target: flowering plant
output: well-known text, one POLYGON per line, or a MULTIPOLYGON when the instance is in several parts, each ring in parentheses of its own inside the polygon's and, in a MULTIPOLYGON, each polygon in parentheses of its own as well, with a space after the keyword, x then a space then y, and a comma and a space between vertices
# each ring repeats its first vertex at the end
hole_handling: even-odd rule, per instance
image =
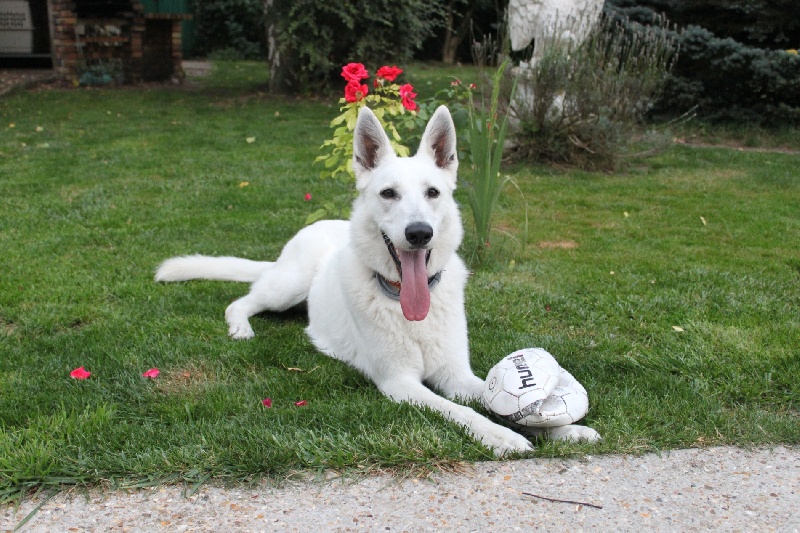
MULTIPOLYGON (((372 93, 364 80, 369 79, 369 73, 362 63, 349 63, 342 68, 342 76, 346 82, 343 97, 339 100, 341 114, 332 120, 330 125, 333 130, 333 136, 322 144, 321 149, 323 153, 315 159, 315 163, 321 163, 324 167, 320 174, 320 179, 332 178, 351 185, 355 177, 352 165, 353 147, 353 137, 359 109, 368 105, 388 133, 392 147, 399 156, 409 156, 409 148, 401 143, 401 138, 397 127, 407 122, 413 123, 406 126, 411 130, 416 124, 416 113, 419 107, 415 100, 417 96, 411 84, 398 85, 397 78, 404 71, 396 66, 383 66, 377 70, 372 86, 372 93)), ((309 215, 305 223, 309 224, 328 215, 346 216, 345 209, 339 208, 333 203, 326 203, 324 207, 309 215)))

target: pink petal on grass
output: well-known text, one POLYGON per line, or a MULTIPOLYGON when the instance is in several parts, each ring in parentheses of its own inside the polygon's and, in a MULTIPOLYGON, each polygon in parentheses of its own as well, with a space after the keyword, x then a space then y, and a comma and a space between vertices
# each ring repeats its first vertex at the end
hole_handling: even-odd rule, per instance
POLYGON ((70 373, 70 377, 74 379, 83 380, 89 378, 91 374, 91 372, 86 371, 84 367, 80 367, 75 369, 70 373))
POLYGON ((305 202, 306 201, 310 201, 312 198, 312 197, 311 193, 306 193, 304 197, 305 202))
POLYGON ((272 406, 272 402, 271 398, 264 398, 262 401, 262 405, 267 408, 271 408, 272 406))
POLYGON ((295 402, 295 406, 300 407, 305 406, 309 403, 305 400, 300 400, 302 401, 295 402))
POLYGON ((142 374, 143 377, 150 378, 155 378, 160 374, 160 370, 156 368, 151 368, 142 374))

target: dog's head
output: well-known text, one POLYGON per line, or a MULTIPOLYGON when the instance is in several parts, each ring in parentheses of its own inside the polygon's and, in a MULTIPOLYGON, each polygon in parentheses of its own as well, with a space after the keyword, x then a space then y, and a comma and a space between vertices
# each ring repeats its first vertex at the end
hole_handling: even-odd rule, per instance
POLYGON ((448 109, 441 105, 430 119, 415 156, 406 158, 397 157, 383 128, 373 113, 366 106, 360 110, 354 136, 354 152, 353 163, 359 195, 354 204, 351 218, 353 243, 362 260, 373 270, 388 280, 401 282, 400 299, 404 316, 410 320, 423 320, 427 314, 429 305, 428 279, 443 269, 460 244, 463 233, 459 212, 452 195, 456 185, 458 165, 455 128, 448 109))

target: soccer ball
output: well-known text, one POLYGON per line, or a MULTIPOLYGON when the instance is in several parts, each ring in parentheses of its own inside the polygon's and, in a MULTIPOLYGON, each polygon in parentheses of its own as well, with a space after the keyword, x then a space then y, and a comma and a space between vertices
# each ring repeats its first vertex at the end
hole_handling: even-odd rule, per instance
POLYGON ((588 396, 582 385, 568 372, 561 367, 552 355, 542 348, 529 348, 517 351, 507 356, 491 369, 486 379, 483 397, 485 407, 507 421, 518 425, 532 427, 555 427, 574 423, 588 412, 588 396))

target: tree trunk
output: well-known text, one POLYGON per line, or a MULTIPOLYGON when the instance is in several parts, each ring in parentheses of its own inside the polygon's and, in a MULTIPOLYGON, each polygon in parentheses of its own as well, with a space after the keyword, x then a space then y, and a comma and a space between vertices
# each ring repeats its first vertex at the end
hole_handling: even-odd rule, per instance
POLYGON ((454 27, 456 18, 455 7, 456 0, 450 0, 446 8, 447 12, 446 28, 442 53, 442 61, 446 64, 454 64, 458 49, 468 32, 470 26, 471 16, 475 8, 476 0, 471 0, 466 6, 466 8, 458 23, 458 27, 454 27))
POLYGON ((452 1, 448 4, 447 11, 447 15, 444 42, 442 52, 442 61, 446 64, 453 64, 455 61, 455 55, 460 42, 460 40, 453 30, 454 15, 453 12, 453 3, 452 1))
POLYGON ((276 26, 272 9, 275 0, 264 0, 264 6, 267 46, 267 61, 269 69, 269 88, 271 92, 280 92, 283 87, 283 77, 281 69, 281 60, 280 53, 276 37, 276 26))

